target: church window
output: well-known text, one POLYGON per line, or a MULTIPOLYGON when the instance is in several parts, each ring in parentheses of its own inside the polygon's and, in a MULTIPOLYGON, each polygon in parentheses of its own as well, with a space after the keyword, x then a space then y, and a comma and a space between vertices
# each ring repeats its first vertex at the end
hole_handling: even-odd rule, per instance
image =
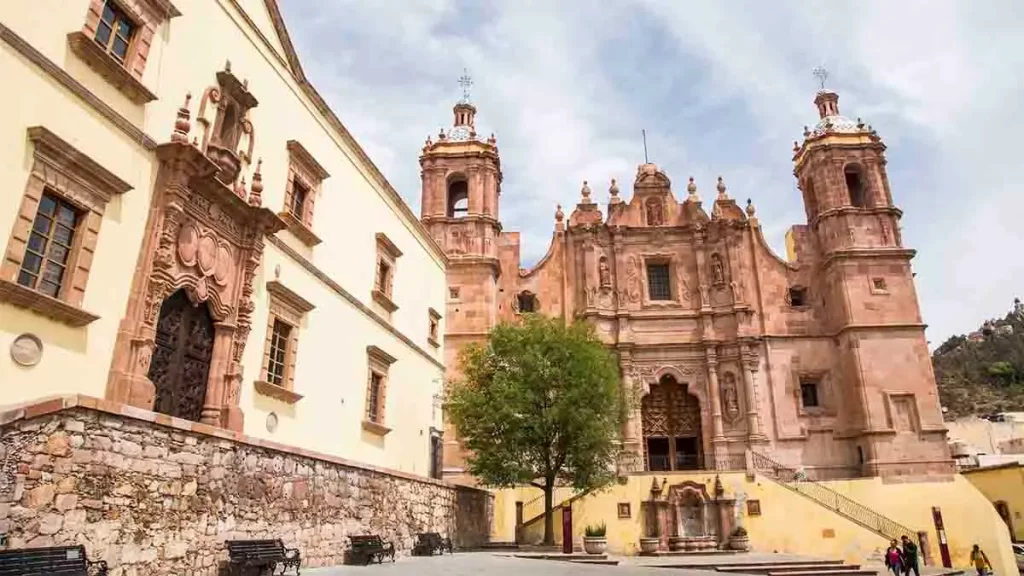
POLYGON ((439 346, 439 330, 440 314, 431 307, 428 311, 428 342, 435 347, 439 346))
POLYGON ((378 304, 389 314, 397 310, 398 306, 393 300, 393 287, 397 260, 402 254, 395 244, 383 233, 377 233, 377 261, 375 273, 374 285, 371 295, 374 301, 378 304))
POLYGON ((800 385, 801 403, 803 408, 815 408, 820 407, 819 388, 817 382, 812 380, 801 380, 800 385))
POLYGON ((78 209, 50 192, 45 192, 42 197, 32 225, 17 281, 21 285, 37 291, 53 298, 58 298, 66 279, 69 257, 73 250, 75 234, 79 219, 78 209))
POLYGON ((101 16, 96 29, 94 41, 119 63, 124 65, 128 54, 128 49, 135 32, 136 26, 118 6, 111 0, 106 0, 103 6, 101 16))
POLYGON ((288 342, 292 327, 279 319, 274 318, 271 336, 270 354, 267 367, 267 379, 270 383, 281 386, 284 381, 287 363, 288 342))
POLYGON ((385 426, 386 418, 386 400, 390 366, 397 360, 389 354, 376 346, 367 347, 369 368, 368 373, 366 391, 365 416, 363 422, 363 428, 371 432, 382 435, 386 434, 391 430, 385 426))
POLYGON ((448 188, 447 209, 447 216, 453 218, 461 218, 468 215, 468 183, 464 180, 457 180, 450 183, 448 188))
POLYGON ((32 152, 31 167, 17 210, 12 219, 13 225, 5 251, 0 259, 0 300, 73 327, 82 327, 99 318, 81 309, 107 204, 114 198, 132 189, 130 185, 102 167, 87 155, 44 127, 35 125, 26 131, 32 152))
POLYGON ((887 292, 887 284, 885 278, 880 277, 872 278, 872 286, 873 292, 878 293, 883 293, 887 292))
POLYGON ((314 309, 313 305, 277 280, 267 282, 266 286, 269 297, 269 311, 263 362, 260 379, 256 383, 257 392, 268 395, 284 402, 294 403, 303 397, 294 392, 294 384, 300 327, 305 315, 314 309))
POLYGON ((665 263, 648 263, 647 266, 648 291, 650 300, 657 301, 671 300, 671 290, 670 281, 669 264, 665 263))
POLYGON ((798 286, 796 287, 790 287, 788 291, 788 298, 790 306, 795 307, 803 307, 808 305, 808 301, 807 288, 798 286))
POLYGON ((460 296, 460 288, 458 287, 450 287, 449 290, 449 298, 453 300, 458 300, 460 296))
POLYGON ((307 246, 314 246, 322 242, 312 230, 314 210, 318 192, 322 187, 323 181, 330 176, 303 145, 295 140, 290 140, 286 143, 289 154, 288 179, 286 184, 283 211, 280 215, 285 222, 289 231, 307 246))
POLYGON ((528 313, 535 313, 539 307, 537 299, 535 295, 528 291, 520 293, 517 297, 519 312, 523 314, 528 313))
POLYGON ((864 187, 863 175, 859 167, 851 165, 844 169, 845 180, 850 202, 855 207, 866 207, 866 193, 864 187))

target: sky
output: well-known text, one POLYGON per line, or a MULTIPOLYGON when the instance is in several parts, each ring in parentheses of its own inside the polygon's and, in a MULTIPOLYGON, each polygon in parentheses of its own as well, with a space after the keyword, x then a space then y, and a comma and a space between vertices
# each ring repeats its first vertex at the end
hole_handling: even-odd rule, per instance
POLYGON ((606 203, 609 180, 616 177, 626 198, 644 153, 641 130, 646 130, 649 159, 668 173, 677 199, 684 199, 686 178, 693 176, 704 197, 711 197, 719 174, 741 204, 751 197, 771 247, 784 255, 784 231, 807 220, 792 173, 792 145, 816 119, 814 67, 829 69, 828 87, 840 93, 840 113, 873 125, 887 146, 888 174, 895 203, 902 209, 903 244, 919 251, 912 263, 929 342, 934 349, 951 335, 972 331, 985 319, 1004 316, 1016 296, 1024 297, 1024 181, 1020 176, 1024 151, 1024 3, 1018 0, 954 1, 857 1, 499 0, 281 0, 285 20, 308 77, 417 215, 420 192, 418 157, 426 136, 452 124, 452 107, 461 94, 457 78, 469 70, 478 133, 497 135, 504 177, 501 200, 503 229, 521 232, 524 267, 544 255, 552 236, 556 204, 575 206, 583 180, 588 180, 598 203, 606 203))

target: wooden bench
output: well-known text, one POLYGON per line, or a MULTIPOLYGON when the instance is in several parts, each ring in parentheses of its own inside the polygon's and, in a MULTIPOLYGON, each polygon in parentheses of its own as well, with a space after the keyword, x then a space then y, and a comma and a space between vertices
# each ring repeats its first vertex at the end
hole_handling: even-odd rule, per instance
POLYGON ((300 574, 301 557, 299 549, 286 548, 281 539, 269 539, 265 540, 226 540, 228 554, 229 573, 241 574, 251 568, 261 569, 269 569, 272 574, 276 573, 278 567, 282 567, 282 574, 287 571, 289 567, 294 568, 296 576, 300 574))
POLYGON ((415 543, 412 552, 415 555, 427 555, 431 556, 436 552, 443 554, 446 549, 452 555, 453 547, 450 538, 443 537, 438 533, 434 532, 417 534, 415 543))
POLYGON ((89 561, 83 545, 67 546, 0 550, 0 576, 107 576, 108 568, 105 561, 89 561))
POLYGON ((347 563, 354 564, 360 563, 367 566, 373 559, 377 559, 378 563, 382 563, 385 556, 389 556, 393 563, 395 560, 395 550, 392 543, 383 541, 379 535, 358 535, 350 537, 351 546, 346 555, 347 563))

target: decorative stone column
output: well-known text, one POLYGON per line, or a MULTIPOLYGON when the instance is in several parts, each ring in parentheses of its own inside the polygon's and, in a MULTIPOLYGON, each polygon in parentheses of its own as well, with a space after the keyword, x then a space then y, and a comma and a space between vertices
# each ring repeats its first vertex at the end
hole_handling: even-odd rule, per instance
POLYGON ((757 407, 756 373, 758 369, 758 356, 751 349, 749 344, 742 344, 741 349, 741 359, 747 409, 748 439, 752 442, 765 440, 761 429, 760 417, 757 407))
POLYGON ((706 351, 706 358, 708 374, 709 400, 712 413, 712 427, 713 437, 712 441, 714 454, 713 454, 716 470, 725 453, 725 441, 720 398, 720 393, 718 377, 718 363, 717 354, 714 346, 709 346, 706 351))
POLYGON ((624 364, 622 376, 623 392, 626 397, 626 401, 631 403, 627 418, 623 426, 623 449, 624 453, 623 462, 626 466, 624 472, 643 471, 642 432, 641 394, 633 375, 633 366, 629 364, 624 364))

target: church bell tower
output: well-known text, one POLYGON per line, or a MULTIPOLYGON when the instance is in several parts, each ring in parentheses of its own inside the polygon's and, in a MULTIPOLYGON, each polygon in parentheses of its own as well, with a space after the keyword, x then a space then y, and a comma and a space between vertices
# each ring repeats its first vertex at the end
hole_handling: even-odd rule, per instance
POLYGON ((915 251, 904 247, 898 224, 903 212, 894 205, 886 172, 885 145, 875 130, 858 119, 854 121, 839 114, 839 94, 824 87, 824 71, 818 70, 823 85, 814 98, 820 119, 813 128, 805 128, 803 144, 794 144, 794 174, 802 192, 807 218, 808 240, 812 245, 817 282, 815 298, 820 298, 826 314, 826 331, 833 336, 836 372, 843 409, 839 415, 835 437, 849 439, 852 453, 865 476, 917 475, 940 471, 950 466, 943 421, 911 267, 915 251))
MULTIPOLYGON (((421 206, 421 221, 449 259, 447 278, 448 300, 445 324, 445 361, 448 379, 459 378, 458 354, 467 343, 485 341, 490 329, 497 323, 499 266, 498 243, 501 230, 499 219, 499 199, 502 176, 496 139, 493 134, 487 139, 480 138, 475 127, 476 107, 471 103, 469 91, 472 81, 465 73, 459 80, 464 92, 453 108, 454 119, 452 128, 440 130, 435 138, 427 138, 420 157, 422 187, 421 206)), ((472 479, 465 470, 465 454, 447 421, 445 425, 443 471, 445 479, 472 484, 472 479)))

